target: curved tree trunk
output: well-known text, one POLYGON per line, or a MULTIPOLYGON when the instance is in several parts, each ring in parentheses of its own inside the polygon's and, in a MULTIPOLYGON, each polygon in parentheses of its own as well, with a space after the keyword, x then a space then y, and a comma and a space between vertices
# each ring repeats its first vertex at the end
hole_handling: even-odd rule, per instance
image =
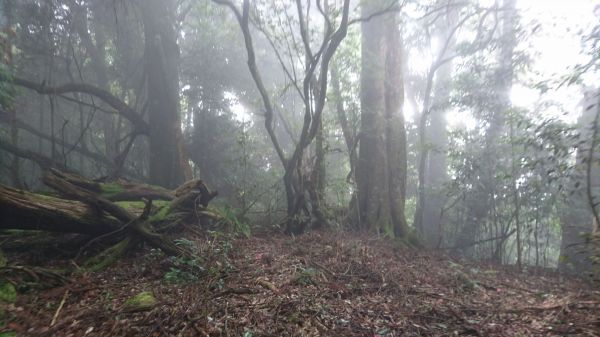
POLYGON ((321 126, 322 115, 327 96, 329 69, 329 64, 335 52, 346 35, 349 22, 349 14, 350 0, 344 0, 342 7, 342 15, 338 26, 335 30, 327 24, 320 49, 317 53, 311 46, 308 25, 310 21, 304 18, 304 9, 301 0, 296 1, 299 28, 301 32, 305 61, 305 70, 301 88, 296 79, 289 79, 295 82, 304 106, 304 112, 302 128, 298 141, 289 157, 285 153, 274 130, 274 111, 272 102, 256 63, 256 57, 249 24, 250 20, 250 0, 244 0, 240 11, 232 0, 212 0, 215 2, 229 7, 236 17, 241 28, 248 57, 248 68, 255 84, 261 96, 265 110, 265 128, 284 169, 283 182, 286 194, 287 210, 286 233, 300 234, 312 223, 322 223, 325 219, 321 211, 317 183, 311 181, 312 165, 307 169, 303 163, 306 151, 316 137, 321 126))

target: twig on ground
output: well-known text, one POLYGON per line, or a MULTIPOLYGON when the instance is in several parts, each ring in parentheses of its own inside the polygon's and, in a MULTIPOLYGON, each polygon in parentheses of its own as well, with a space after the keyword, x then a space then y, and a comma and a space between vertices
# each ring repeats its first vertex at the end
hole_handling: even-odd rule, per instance
POLYGON ((64 294, 60 303, 54 315, 50 325, 51 327, 55 325, 59 315, 66 301, 67 297, 69 293, 69 290, 67 289, 64 294))

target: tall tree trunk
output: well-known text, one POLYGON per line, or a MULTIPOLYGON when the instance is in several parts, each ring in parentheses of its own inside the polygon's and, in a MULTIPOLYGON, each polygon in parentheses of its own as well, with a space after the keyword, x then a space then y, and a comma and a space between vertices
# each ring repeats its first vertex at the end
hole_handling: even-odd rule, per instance
POLYGON ((518 181, 519 169, 516 162, 520 162, 515 151, 515 143, 514 117, 511 115, 509 123, 509 129, 511 152, 511 176, 513 192, 514 212, 514 217, 516 229, 517 263, 519 270, 522 270, 522 240, 521 236, 522 232, 520 218, 520 207, 521 209, 520 201, 518 181))
POLYGON ((559 270, 565 273, 579 275, 590 270, 592 266, 590 249, 586 245, 587 239, 585 235, 597 231, 591 206, 585 191, 589 183, 596 197, 600 186, 600 168, 597 159, 597 154, 592 153, 595 157, 590 159, 590 149, 592 145, 593 129, 600 127, 597 115, 600 111, 600 94, 595 92, 585 94, 584 101, 584 110, 579 120, 579 126, 582 142, 578 147, 576 164, 577 174, 572 178, 568 190, 573 192, 567 201, 565 209, 561 213, 561 225, 562 235, 559 265, 559 270), (591 179, 587 182, 586 175, 588 163, 593 163, 590 169, 591 179))
POLYGON ((498 59, 499 66, 496 72, 496 94, 495 101, 492 102, 493 107, 492 116, 489 127, 486 133, 486 145, 487 155, 492 158, 496 157, 493 146, 497 143, 505 127, 507 110, 511 107, 510 93, 512 86, 514 71, 513 60, 514 50, 516 46, 516 27, 517 23, 516 4, 516 0, 503 0, 503 10, 502 19, 500 27, 501 31, 500 44, 498 59))
MULTIPOLYGON (((325 134, 323 122, 323 114, 320 114, 317 118, 318 127, 315 138, 315 161, 312 176, 311 186, 309 186, 309 191, 317 219, 315 226, 319 227, 325 224, 326 220, 322 211, 325 206, 326 167, 325 158, 326 151, 325 146, 325 134)), ((325 0, 323 5, 325 15, 329 15, 329 5, 328 0, 325 0)), ((327 20, 324 20, 324 31, 327 31, 327 20)))
POLYGON ((436 51, 437 56, 429 71, 424 97, 421 118, 419 125, 420 151, 419 166, 418 170, 419 184, 417 204, 414 220, 415 227, 419 232, 426 246, 433 248, 439 246, 442 240, 442 210, 445 200, 443 193, 443 185, 448 181, 446 161, 447 141, 446 120, 444 115, 448 107, 450 92, 450 83, 453 67, 452 58, 457 55, 455 51, 456 37, 456 29, 460 27, 458 15, 460 10, 454 0, 440 0, 435 4, 439 8, 446 8, 443 16, 439 17, 434 26, 434 34, 441 42, 443 47, 436 51))
MULTIPOLYGON (((358 209, 350 213, 357 215, 355 220, 361 228, 385 233, 390 236, 403 236, 408 232, 404 213, 406 180, 406 135, 401 107, 404 99, 404 91, 400 55, 401 39, 399 29, 398 12, 386 14, 376 19, 362 23, 361 111, 361 128, 359 154, 357 166, 357 198, 353 206, 358 209)), ((365 17, 382 7, 382 1, 363 1, 362 12, 365 17)))
POLYGON ((325 151, 325 141, 323 124, 320 116, 318 122, 320 125, 315 138, 315 161, 312 173, 311 181, 307 189, 311 197, 311 201, 317 221, 313 224, 318 228, 326 224, 326 220, 323 211, 325 207, 325 188, 326 174, 325 151))
MULTIPOLYGON (((503 10, 501 25, 501 45, 500 52, 498 56, 499 67, 496 72, 497 94, 494 102, 495 106, 489 128, 486 135, 486 148, 484 152, 484 156, 489 163, 490 171, 484 184, 489 187, 489 191, 493 191, 492 186, 496 184, 495 180, 494 163, 498 162, 497 154, 499 141, 503 132, 505 132, 507 115, 511 107, 510 93, 512 88, 514 73, 514 66, 513 61, 514 51, 517 43, 516 38, 517 22, 516 0, 503 0, 502 6, 503 10)), ((519 220, 517 217, 515 223, 517 228, 518 260, 519 265, 521 261, 521 230, 519 220)), ((518 209, 518 192, 516 184, 513 187, 513 195, 515 211, 518 209)), ((493 192, 490 193, 489 199, 493 198, 493 192)), ((516 169, 511 169, 512 172, 516 174, 516 169)), ((502 250, 499 254, 500 258, 503 254, 502 250)))
POLYGON ((156 184, 167 187, 174 187, 186 180, 191 178, 191 170, 185 152, 179 112, 179 49, 175 27, 176 11, 176 2, 172 0, 146 0, 140 5, 144 26, 145 48, 144 63, 148 105, 150 145, 150 182, 156 184))
MULTIPOLYGON (((0 59, 0 62, 4 62, 9 69, 11 69, 13 65, 13 57, 12 53, 13 47, 13 38, 10 32, 13 28, 14 20, 14 5, 12 0, 7 0, 1 5, 2 13, 0 13, 2 24, 1 28, 6 32, 5 37, 4 44, 2 52, 6 54, 0 59)), ((12 145, 18 148, 19 138, 19 133, 16 124, 17 113, 16 112, 16 105, 9 101, 6 107, 10 115, 10 136, 12 145)), ((12 184, 18 188, 22 187, 20 176, 20 164, 18 156, 13 156, 10 166, 10 172, 12 184)))
POLYGON ((427 162, 424 174, 424 198, 425 202, 421 205, 422 215, 421 221, 422 235, 426 245, 431 248, 436 247, 441 243, 442 237, 442 209, 446 199, 443 193, 444 185, 448 180, 447 167, 447 140, 446 121, 444 113, 448 110, 446 108, 449 98, 449 83, 452 70, 452 63, 449 62, 438 70, 435 89, 434 90, 434 102, 431 108, 430 122, 427 132, 428 136, 428 142, 427 146, 432 148, 428 150, 427 162))
MULTIPOLYGON (((443 193, 444 184, 448 181, 447 168, 447 134, 445 113, 448 109, 450 94, 450 84, 453 67, 453 61, 448 61, 439 67, 435 72, 435 83, 433 87, 433 97, 430 112, 430 117, 428 127, 425 131, 427 142, 426 149, 421 149, 427 151, 426 164, 424 168, 424 181, 419 183, 424 185, 424 202, 419 209, 422 213, 421 218, 421 233, 425 244, 432 248, 439 246, 442 239, 442 209, 446 199, 443 193)), ((439 1, 440 6, 446 5, 448 8, 443 20, 436 25, 436 33, 441 41, 446 41, 446 46, 440 59, 445 58, 454 53, 456 39, 453 33, 449 33, 449 27, 454 27, 458 21, 458 12, 457 7, 452 7, 452 1, 439 1)))

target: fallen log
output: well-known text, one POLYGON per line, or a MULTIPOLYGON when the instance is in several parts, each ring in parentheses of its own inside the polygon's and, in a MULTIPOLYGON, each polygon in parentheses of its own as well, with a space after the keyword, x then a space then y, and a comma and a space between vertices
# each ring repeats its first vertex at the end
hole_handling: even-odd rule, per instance
POLYGON ((113 182, 91 181, 73 173, 68 173, 52 169, 48 172, 60 180, 67 182, 84 190, 101 196, 110 201, 133 201, 145 199, 152 200, 173 200, 175 192, 161 187, 145 184, 133 183, 120 179, 113 182))
POLYGON ((13 229, 38 230, 55 232, 100 235, 116 230, 121 225, 119 221, 111 217, 102 216, 94 207, 80 201, 63 199, 14 189, 0 185, 0 229, 13 229))
POLYGON ((202 223, 203 213, 211 199, 216 196, 216 192, 210 190, 201 180, 192 180, 173 191, 154 186, 123 181, 110 182, 92 181, 71 173, 66 173, 52 169, 43 177, 44 183, 59 193, 61 197, 47 196, 0 186, 0 229, 18 229, 87 234, 92 237, 86 247, 92 242, 102 241, 104 246, 108 244, 109 248, 97 255, 94 261, 92 269, 103 268, 142 242, 159 249, 168 255, 190 255, 187 251, 177 246, 162 233, 167 229, 172 228, 187 220, 195 219, 202 223), (153 207, 152 199, 164 200, 161 207, 153 207), (128 200, 119 204, 118 200, 128 200))

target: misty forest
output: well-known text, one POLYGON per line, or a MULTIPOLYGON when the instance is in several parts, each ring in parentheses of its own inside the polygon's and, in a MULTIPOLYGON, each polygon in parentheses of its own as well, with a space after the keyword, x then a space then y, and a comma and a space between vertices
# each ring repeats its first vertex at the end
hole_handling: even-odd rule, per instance
POLYGON ((0 0, 0 337, 41 336, 600 336, 600 2, 589 0, 0 0))

